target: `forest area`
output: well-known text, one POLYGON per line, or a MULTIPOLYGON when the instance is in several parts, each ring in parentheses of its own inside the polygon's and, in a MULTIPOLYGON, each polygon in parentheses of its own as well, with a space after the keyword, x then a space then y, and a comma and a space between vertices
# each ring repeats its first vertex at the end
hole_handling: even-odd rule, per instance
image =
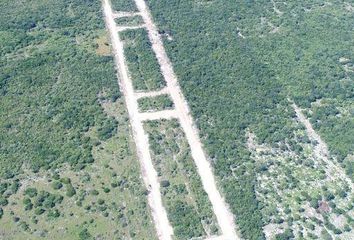
MULTIPOLYGON (((328 145, 335 162, 344 168, 349 176, 353 179, 353 131, 354 127, 353 40, 352 22, 353 18, 353 6, 349 3, 338 1, 325 2, 320 0, 301 2, 255 1, 164 1, 148 0, 149 5, 160 31, 168 33, 174 40, 169 42, 166 38, 164 44, 171 59, 183 90, 199 127, 209 156, 213 164, 227 200, 234 214, 242 236, 248 239, 265 239, 263 228, 266 223, 265 217, 262 213, 263 205, 256 196, 256 182, 260 171, 247 146, 246 132, 251 131, 256 135, 259 142, 277 148, 285 144, 289 151, 302 151, 302 143, 296 140, 294 123, 295 113, 291 106, 291 100, 303 108, 313 125, 328 145)), ((276 239, 291 239, 292 232, 287 231, 278 235, 276 239)))

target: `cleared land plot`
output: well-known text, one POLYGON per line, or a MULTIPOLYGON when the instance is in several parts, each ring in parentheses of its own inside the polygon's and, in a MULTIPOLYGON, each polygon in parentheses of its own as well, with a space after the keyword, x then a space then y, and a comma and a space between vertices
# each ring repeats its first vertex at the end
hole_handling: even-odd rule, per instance
POLYGON ((151 97, 147 97, 141 98, 138 100, 139 110, 142 112, 151 111, 155 111, 172 109, 174 105, 169 95, 159 95, 161 96, 151 97))
POLYGON ((116 24, 119 26, 135 26, 143 24, 143 20, 142 20, 141 16, 131 16, 127 17, 120 17, 115 19, 116 24))
POLYGON ((159 65, 155 56, 151 48, 151 44, 149 40, 145 29, 138 29, 134 30, 128 30, 121 33, 120 34, 121 39, 124 43, 124 49, 129 71, 130 73, 134 88, 137 91, 157 90, 166 85, 165 84, 162 74, 161 74, 159 65))
POLYGON ((182 130, 176 120, 161 120, 157 121, 150 121, 145 124, 145 128, 149 135, 149 139, 153 161, 158 174, 161 186, 162 198, 177 239, 189 239, 195 237, 218 235, 218 226, 207 195, 204 190, 193 160, 191 157, 189 147, 182 130))
POLYGON ((110 1, 112 6, 113 10, 118 11, 124 11, 128 12, 137 11, 136 5, 135 4, 133 0, 112 0, 110 1))

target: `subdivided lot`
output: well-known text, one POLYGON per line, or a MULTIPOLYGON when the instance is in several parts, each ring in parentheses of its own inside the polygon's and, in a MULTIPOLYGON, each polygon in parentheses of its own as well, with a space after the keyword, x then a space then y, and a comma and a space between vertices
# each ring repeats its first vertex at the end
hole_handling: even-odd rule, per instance
POLYGON ((142 17, 140 16, 129 16, 127 17, 120 17, 115 19, 116 24, 119 26, 138 26, 144 23, 142 17))
POLYGON ((139 111, 143 112, 150 111, 155 111, 172 109, 174 106, 174 105, 169 95, 158 95, 160 96, 152 97, 144 97, 139 99, 138 102, 139 107, 139 111))
POLYGON ((137 29, 135 30, 127 30, 120 33, 120 37, 124 43, 124 49, 129 71, 135 90, 138 91, 156 90, 166 85, 162 75, 160 71, 160 67, 158 63, 155 55, 151 48, 151 44, 148 37, 147 33, 145 29, 137 29))
POLYGON ((149 135, 149 139, 154 166, 158 173, 161 186, 162 198, 177 239, 188 239, 205 236, 218 235, 219 229, 209 201, 207 195, 204 190, 195 165, 191 157, 189 147, 182 130, 176 120, 162 120, 160 121, 150 121, 145 124, 145 128, 149 135))
POLYGON ((118 11, 130 12, 137 11, 137 8, 135 4, 134 0, 111 0, 111 5, 113 10, 118 11))

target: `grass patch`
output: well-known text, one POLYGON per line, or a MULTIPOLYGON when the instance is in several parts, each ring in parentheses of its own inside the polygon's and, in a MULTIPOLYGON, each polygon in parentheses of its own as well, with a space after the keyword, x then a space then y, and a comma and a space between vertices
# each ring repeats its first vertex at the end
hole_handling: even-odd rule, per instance
POLYGON ((141 112, 150 111, 157 111, 171 109, 175 106, 174 105, 169 95, 158 95, 160 96, 152 97, 148 97, 140 98, 138 101, 139 109, 141 112))

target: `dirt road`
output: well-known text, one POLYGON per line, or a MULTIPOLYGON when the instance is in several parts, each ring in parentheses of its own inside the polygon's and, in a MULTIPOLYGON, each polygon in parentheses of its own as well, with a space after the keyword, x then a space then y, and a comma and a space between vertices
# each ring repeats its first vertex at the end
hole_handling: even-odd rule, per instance
POLYGON ((172 65, 166 53, 157 28, 154 23, 144 0, 134 0, 143 19, 154 51, 161 68, 160 68, 169 89, 169 92, 174 103, 178 118, 183 129, 191 149, 191 153, 196 165, 203 184, 204 189, 207 193, 223 235, 223 239, 232 240, 239 239, 235 231, 234 219, 225 202, 218 191, 214 176, 209 161, 207 160, 200 141, 198 132, 194 125, 189 109, 178 83, 177 78, 173 70, 172 65))
POLYGON ((129 76, 124 54, 123 44, 119 37, 118 31, 125 30, 124 27, 117 27, 113 18, 123 14, 113 13, 110 5, 109 0, 103 0, 104 9, 106 24, 111 34, 112 44, 119 76, 119 83, 124 95, 131 123, 139 157, 141 163, 143 176, 146 185, 150 191, 148 198, 159 239, 169 240, 173 234, 173 230, 168 220, 167 214, 162 204, 161 198, 160 187, 156 171, 153 166, 149 150, 148 138, 143 128, 143 121, 154 119, 175 118, 179 120, 184 131, 191 150, 191 154, 194 160, 204 188, 209 198, 222 233, 223 234, 215 239, 232 240, 236 240, 240 238, 236 234, 233 216, 229 210, 227 205, 218 190, 211 166, 204 153, 197 129, 196 129, 187 104, 178 83, 177 78, 173 70, 172 65, 165 51, 162 41, 144 0, 134 0, 138 8, 138 13, 123 13, 128 16, 141 15, 150 40, 152 45, 152 49, 157 57, 161 72, 168 86, 159 91, 153 92, 138 93, 134 92, 133 86, 129 76), (153 97, 162 94, 169 94, 176 109, 157 112, 147 113, 139 113, 137 99, 141 97, 153 97))
POLYGON ((152 211, 152 214, 159 239, 170 240, 173 234, 173 230, 168 220, 166 211, 162 204, 162 201, 160 191, 160 185, 158 181, 157 173, 154 168, 152 162, 149 150, 148 138, 143 128, 138 111, 138 107, 133 88, 132 83, 129 77, 128 71, 124 55, 123 44, 120 39, 118 34, 118 30, 115 23, 113 13, 110 4, 108 0, 103 0, 103 7, 106 24, 111 36, 112 46, 114 52, 116 65, 118 72, 119 85, 124 94, 127 108, 133 132, 133 136, 135 141, 140 162, 142 169, 142 175, 145 183, 149 190, 148 199, 149 205, 152 211))
POLYGON ((312 125, 302 112, 300 108, 294 103, 293 102, 292 106, 294 110, 299 121, 305 126, 307 134, 310 140, 314 141, 314 139, 317 143, 317 144, 314 148, 314 155, 319 159, 323 160, 328 166, 330 170, 334 171, 335 172, 328 173, 329 177, 338 174, 340 178, 344 180, 353 191, 353 184, 350 178, 349 178, 341 167, 336 165, 330 158, 330 153, 329 153, 327 145, 316 132, 313 128, 312 125))

